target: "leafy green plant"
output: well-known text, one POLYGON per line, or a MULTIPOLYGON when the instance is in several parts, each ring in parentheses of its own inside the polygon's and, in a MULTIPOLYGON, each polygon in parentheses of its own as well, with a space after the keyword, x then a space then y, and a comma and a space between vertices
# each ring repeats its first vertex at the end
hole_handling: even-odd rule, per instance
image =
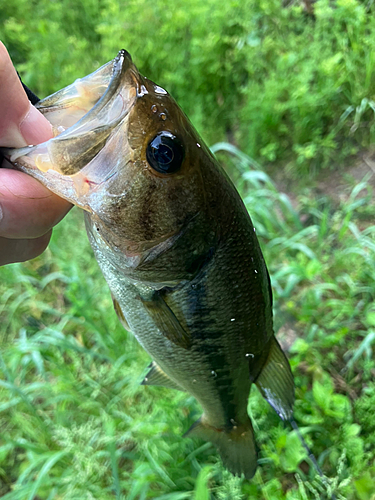
POLYGON ((129 50, 142 73, 170 91, 208 142, 229 140, 250 156, 264 162, 288 161, 285 173, 292 178, 314 172, 351 155, 374 140, 375 42, 374 3, 366 5, 358 0, 319 0, 314 7, 315 18, 304 15, 301 2, 284 7, 280 0, 233 0, 224 4, 216 0, 183 2, 179 0, 167 5, 163 0, 128 2, 85 0, 79 4, 68 0, 57 2, 42 0, 32 3, 22 0, 11 3, 0 0, 0 33, 26 83, 41 96, 49 94, 96 69, 115 56, 121 47, 129 50))

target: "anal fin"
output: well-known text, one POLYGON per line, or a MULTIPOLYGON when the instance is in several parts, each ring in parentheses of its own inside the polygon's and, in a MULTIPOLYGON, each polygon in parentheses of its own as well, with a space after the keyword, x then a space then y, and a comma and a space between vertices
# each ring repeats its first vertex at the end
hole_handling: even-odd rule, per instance
POLYGON ((283 420, 291 420, 293 414, 294 394, 294 381, 289 362, 286 357, 275 337, 270 340, 270 348, 268 356, 255 382, 262 395, 268 402, 283 420))
POLYGON ((176 383, 170 378, 169 379, 168 375, 153 361, 149 367, 150 369, 143 381, 142 380, 141 385, 149 385, 162 386, 182 391, 184 391, 184 389, 176 383))

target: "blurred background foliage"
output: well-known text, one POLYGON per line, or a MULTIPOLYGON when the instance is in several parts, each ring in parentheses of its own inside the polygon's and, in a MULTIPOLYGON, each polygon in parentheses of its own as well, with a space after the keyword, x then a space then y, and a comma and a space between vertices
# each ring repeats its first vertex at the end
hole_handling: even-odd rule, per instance
POLYGON ((298 2, 290 2, 284 8, 281 0, 230 0, 226 2, 215 0, 176 0, 168 3, 163 0, 131 0, 124 2, 113 0, 84 0, 78 4, 72 0, 20 0, 14 2, 0 1, 0 34, 21 74, 36 92, 44 96, 90 72, 114 57, 121 47, 129 50, 143 73, 169 90, 210 144, 226 138, 252 157, 268 162, 292 162, 294 176, 329 165, 332 160, 354 153, 359 145, 371 143, 374 135, 375 41, 374 2, 353 0, 319 0, 314 7, 314 15, 308 15, 298 2))
POLYGON ((259 471, 250 483, 225 472, 212 446, 180 437, 201 414, 197 404, 188 395, 161 388, 138 386, 149 359, 133 338, 118 324, 107 287, 92 256, 79 212, 75 209, 55 231, 52 242, 43 256, 28 263, 6 266, 0 270, 0 497, 9 500, 95 499, 158 500, 311 500, 336 498, 342 500, 375 500, 375 395, 373 345, 375 338, 375 237, 373 192, 375 163, 371 159, 375 120, 375 6, 373 0, 319 0, 315 3, 277 0, 136 1, 92 0, 19 0, 15 2, 0 0, 0 35, 25 83, 42 98, 92 71, 114 57, 120 48, 128 49, 141 72, 171 92, 224 165, 239 190, 254 221, 270 271, 275 299, 275 329, 290 358, 296 381, 295 416, 325 475, 319 478, 293 430, 283 424, 254 389, 249 404, 260 448, 259 471), (356 169, 351 168, 363 156, 367 160, 356 169))

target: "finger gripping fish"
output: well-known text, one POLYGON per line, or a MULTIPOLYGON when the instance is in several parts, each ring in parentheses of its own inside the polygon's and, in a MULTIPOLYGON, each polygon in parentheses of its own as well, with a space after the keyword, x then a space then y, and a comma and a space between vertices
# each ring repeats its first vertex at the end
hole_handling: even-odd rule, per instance
POLYGON ((110 288, 116 312, 126 329, 132 332, 154 361, 142 384, 164 386, 187 391, 197 399, 203 409, 202 416, 186 434, 200 437, 215 444, 226 467, 234 474, 251 478, 256 471, 257 455, 252 424, 246 411, 250 387, 254 383, 283 420, 291 420, 294 397, 294 384, 289 364, 273 334, 271 286, 267 270, 251 220, 237 191, 176 103, 166 91, 140 74, 126 51, 120 51, 116 58, 93 73, 39 102, 37 107, 53 125, 56 137, 42 144, 5 152, 14 166, 38 179, 51 190, 84 210, 87 232, 95 255, 110 288))

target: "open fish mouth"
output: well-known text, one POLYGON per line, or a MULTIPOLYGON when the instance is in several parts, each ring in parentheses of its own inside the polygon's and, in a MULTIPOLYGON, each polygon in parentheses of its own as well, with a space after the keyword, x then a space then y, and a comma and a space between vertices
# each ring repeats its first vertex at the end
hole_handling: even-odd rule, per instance
POLYGON ((133 63, 130 54, 121 49, 116 58, 86 77, 77 80, 71 85, 40 101, 36 106, 52 125, 55 137, 41 144, 18 149, 4 149, 3 153, 17 168, 38 178, 38 171, 45 177, 56 172, 63 176, 74 177, 78 175, 75 184, 80 185, 79 179, 84 170, 90 171, 93 183, 102 183, 111 173, 107 169, 90 168, 90 164, 116 134, 116 130, 125 128, 128 115, 135 103, 138 95, 142 92, 142 78, 133 63))

